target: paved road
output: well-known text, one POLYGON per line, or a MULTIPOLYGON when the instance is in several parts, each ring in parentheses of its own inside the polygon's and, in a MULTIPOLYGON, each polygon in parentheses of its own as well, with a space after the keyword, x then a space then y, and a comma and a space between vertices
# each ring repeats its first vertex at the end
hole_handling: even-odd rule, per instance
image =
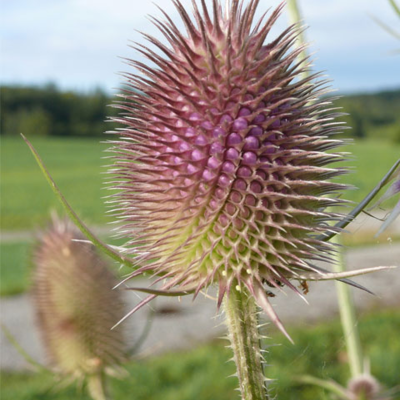
MULTIPOLYGON (((200 295, 194 302, 188 297, 182 298, 180 302, 177 298, 160 298, 152 305, 144 308, 135 314, 125 325, 130 337, 134 340, 139 334, 152 306, 156 311, 156 316, 151 330, 142 347, 143 354, 155 354, 173 349, 183 349, 222 335, 224 330, 221 317, 216 313, 215 302, 200 295)), ((287 325, 292 324, 307 325, 319 320, 330 318, 337 312, 335 284, 331 282, 310 283, 310 292, 307 296, 309 306, 291 292, 286 290, 287 296, 281 294, 273 299, 273 303, 283 322, 287 325)), ((35 360, 45 363, 44 352, 34 320, 34 310, 28 294, 1 299, 1 320, 11 331, 18 341, 35 360)), ((359 290, 354 291, 356 304, 361 311, 374 307, 400 306, 400 269, 354 278, 360 283, 373 290, 377 296, 371 296, 359 290)), ((400 247, 397 242, 383 245, 349 250, 346 254, 348 269, 381 265, 400 265, 400 247)), ((19 370, 27 368, 27 364, 1 333, 1 355, 0 368, 4 369, 19 370)), ((126 292, 127 307, 133 307, 143 296, 130 292, 126 292)), ((142 284, 146 286, 147 282, 135 282, 135 286, 142 284)), ((282 342, 287 340, 282 336, 282 342)), ((208 294, 213 295, 212 289, 208 294)))

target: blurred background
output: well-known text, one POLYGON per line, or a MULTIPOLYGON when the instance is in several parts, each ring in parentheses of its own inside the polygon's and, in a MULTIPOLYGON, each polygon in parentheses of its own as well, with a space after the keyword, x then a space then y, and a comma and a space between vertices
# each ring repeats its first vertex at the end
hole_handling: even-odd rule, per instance
MULTIPOLYGON (((161 11, 150 1, 115 0, 111 2, 90 0, 36 1, 1 1, 1 123, 1 205, 1 271, 2 320, 31 355, 43 362, 43 350, 33 324, 33 311, 27 294, 30 286, 31 248, 37 234, 47 223, 51 209, 63 212, 19 134, 24 133, 36 147, 64 195, 82 219, 111 244, 121 244, 112 235, 108 210, 105 203, 108 157, 105 132, 114 128, 105 118, 116 113, 109 105, 124 83, 119 72, 130 71, 126 58, 143 60, 140 54, 129 46, 142 41, 140 31, 161 37, 145 15, 161 16, 161 11)), ((387 1, 365 0, 301 0, 300 4, 316 71, 324 71, 332 80, 332 86, 342 97, 334 104, 349 114, 343 118, 351 128, 342 135, 355 142, 345 148, 355 156, 349 163, 353 173, 341 179, 359 188, 346 194, 348 200, 360 201, 377 183, 400 156, 400 40, 386 30, 383 24, 400 33, 400 20, 387 1)), ((233 373, 234 365, 225 363, 229 353, 217 338, 223 333, 223 328, 214 329, 216 312, 212 302, 203 299, 200 303, 164 301, 156 302, 153 327, 139 357, 128 365, 131 379, 112 382, 116 400, 126 398, 125 393, 135 393, 136 399, 234 399, 235 379, 225 377, 233 373)), ((318 389, 296 385, 294 377, 306 373, 324 378, 332 378, 345 383, 348 375, 344 342, 338 321, 334 284, 327 284, 311 290, 309 305, 287 306, 290 296, 276 301, 276 306, 296 343, 293 347, 272 328, 272 342, 283 344, 273 354, 269 378, 280 378, 274 386, 280 400, 321 398, 325 395, 318 389)), ((373 287, 379 298, 372 298, 356 292, 363 343, 372 362, 373 371, 387 387, 397 384, 400 367, 400 346, 397 335, 400 328, 399 272, 390 272, 379 278, 362 278, 359 282, 373 287)), ((397 262, 400 258, 399 248, 400 230, 399 222, 378 238, 374 236, 383 218, 395 203, 394 199, 383 204, 384 209, 373 212, 375 219, 364 215, 352 224, 344 239, 349 268, 364 267, 397 262)), ((56 393, 50 392, 51 380, 28 372, 26 363, 2 335, 2 394, 5 399, 86 399, 85 395, 72 388, 56 393)), ((131 322, 133 335, 139 335, 149 310, 145 310, 131 322)), ((156 1, 176 22, 179 16, 169 0, 156 1)), ((288 14, 284 12, 271 34, 272 39, 288 25, 288 14)), ((261 0, 259 12, 276 7, 281 1, 261 0)), ((126 301, 135 305, 139 299, 130 293, 126 301)), ((128 272, 112 266, 120 276, 128 272)), ((190 7, 191 0, 182 0, 183 4, 190 7)))

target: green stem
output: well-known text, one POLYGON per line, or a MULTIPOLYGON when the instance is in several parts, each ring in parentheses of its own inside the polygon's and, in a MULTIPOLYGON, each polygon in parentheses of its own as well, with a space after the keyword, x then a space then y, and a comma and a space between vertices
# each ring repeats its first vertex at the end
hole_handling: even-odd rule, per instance
POLYGON ((399 7, 394 0, 389 0, 389 2, 394 10, 400 18, 400 9, 399 7))
MULTIPOLYGON (((343 331, 344 333, 349 360, 349 364, 352 378, 363 374, 363 360, 361 344, 357 324, 356 314, 353 297, 349 286, 341 282, 336 282, 339 309, 343 331)), ((334 266, 334 271, 341 272, 346 270, 343 253, 340 249, 337 254, 334 266)), ((333 241, 339 242, 337 236, 333 241)))
MULTIPOLYGON (((298 5, 297 0, 287 0, 287 8, 288 10, 290 23, 299 25, 302 19, 300 10, 298 5)), ((305 35, 302 29, 298 36, 298 47, 306 45, 305 35)), ((299 60, 304 62, 308 56, 307 50, 304 47, 299 56, 299 60)), ((310 74, 307 70, 302 73, 302 78, 308 78, 310 74)))
POLYGON ((347 391, 341 386, 339 384, 332 380, 325 380, 316 378, 312 376, 302 376, 297 379, 296 380, 304 384, 316 385, 333 393, 340 397, 340 399, 348 400, 349 399, 347 391))
POLYGON ((93 375, 88 378, 88 390, 93 400, 111 400, 111 397, 109 395, 108 391, 107 378, 104 372, 102 371, 97 374, 93 375))
POLYGON ((260 336, 258 330, 258 312, 256 304, 253 298, 246 289, 237 290, 235 287, 224 300, 224 305, 226 316, 226 323, 228 327, 229 337, 234 354, 234 360, 236 364, 242 400, 264 400, 269 398, 265 382, 263 367, 264 362, 260 345, 260 336))

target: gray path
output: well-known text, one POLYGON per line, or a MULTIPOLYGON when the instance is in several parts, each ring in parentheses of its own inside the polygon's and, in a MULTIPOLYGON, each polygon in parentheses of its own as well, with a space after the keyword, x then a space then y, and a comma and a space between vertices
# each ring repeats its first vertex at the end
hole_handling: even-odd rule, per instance
MULTIPOLYGON (((151 307, 157 311, 153 326, 141 349, 142 354, 150 355, 173 349, 183 349, 222 335, 224 331, 221 318, 216 313, 215 302, 200 295, 194 302, 188 297, 182 298, 180 302, 177 298, 160 298, 154 303, 133 315, 126 325, 130 337, 134 338, 138 336, 149 312, 151 307)), ((320 320, 332 317, 337 312, 335 286, 333 282, 310 283, 310 292, 307 296, 308 305, 290 291, 286 290, 287 295, 282 294, 271 300, 285 325, 299 324, 304 325, 320 320)), ((1 322, 8 327, 19 342, 36 361, 45 362, 44 353, 34 321, 34 311, 28 295, 1 299, 1 322)), ((355 278, 358 282, 373 290, 377 296, 372 296, 358 290, 354 291, 356 303, 361 311, 373 307, 400 306, 400 269, 355 278)), ((400 245, 390 244, 350 250, 346 255, 349 268, 356 268, 380 265, 391 265, 400 264, 400 245)), ((5 369, 20 370, 28 367, 26 363, 1 333, 1 357, 0 368, 5 369)), ((126 300, 131 308, 144 296, 127 291, 126 300)), ((135 281, 135 285, 147 283, 135 281)), ((282 336, 282 343, 286 340, 282 336)), ((214 295, 210 290, 209 295, 214 295)))

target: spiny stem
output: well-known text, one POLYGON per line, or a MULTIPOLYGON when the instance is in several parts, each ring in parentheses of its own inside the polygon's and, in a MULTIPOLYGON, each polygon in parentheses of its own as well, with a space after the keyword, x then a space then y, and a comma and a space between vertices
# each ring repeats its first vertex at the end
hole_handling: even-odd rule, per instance
POLYGON ((247 290, 243 288, 239 290, 236 288, 230 291, 229 295, 225 297, 224 306, 229 334, 228 334, 234 354, 234 360, 236 364, 242 400, 262 400, 269 399, 265 381, 263 367, 264 361, 261 353, 260 340, 260 336, 258 330, 257 306, 252 296, 250 296, 247 290))
MULTIPOLYGON (((352 377, 360 376, 363 372, 363 360, 361 344, 357 325, 356 314, 353 297, 349 286, 340 282, 336 282, 339 308, 342 326, 345 338, 349 361, 350 369, 352 377)), ((339 251, 335 257, 334 270, 337 272, 342 272, 346 270, 344 261, 343 252, 339 251)), ((336 237, 332 242, 339 243, 339 239, 336 237)))

